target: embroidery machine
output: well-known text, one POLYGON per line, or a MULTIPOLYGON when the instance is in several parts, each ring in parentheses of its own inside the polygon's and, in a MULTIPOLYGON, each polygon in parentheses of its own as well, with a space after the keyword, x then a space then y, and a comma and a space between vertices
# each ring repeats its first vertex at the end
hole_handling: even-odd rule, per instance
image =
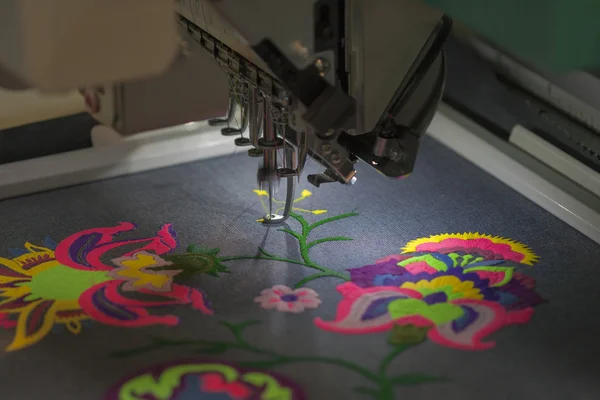
MULTIPOLYGON (((354 184, 357 178, 354 164, 360 159, 389 178, 402 178, 413 170, 420 138, 430 126, 429 133, 589 236, 600 240, 600 207, 596 198, 599 179, 588 162, 585 169, 564 155, 579 156, 562 148, 560 154, 545 147, 546 160, 534 152, 536 137, 520 132, 521 143, 535 162, 523 161, 523 150, 514 151, 459 120, 465 115, 485 121, 483 127, 497 126, 498 111, 477 110, 488 100, 480 88, 490 88, 497 73, 482 78, 472 64, 451 71, 445 100, 461 110, 462 116, 443 106, 435 114, 443 92, 448 60, 442 48, 450 36, 451 20, 439 10, 447 10, 483 34, 523 54, 536 54, 542 63, 551 63, 527 46, 529 41, 500 41, 503 24, 483 24, 482 11, 475 4, 459 6, 445 0, 313 0, 299 1, 257 0, 176 0, 139 0, 124 2, 53 0, 10 0, 3 2, 0 20, 5 40, 0 43, 0 86, 15 89, 34 87, 51 92, 79 89, 85 100, 86 111, 111 131, 99 131, 91 138, 98 149, 94 160, 143 158, 135 167, 94 165, 88 168, 98 178, 196 159, 200 153, 213 156, 230 152, 221 139, 236 135, 235 146, 247 147, 249 155, 260 159, 257 177, 260 186, 272 194, 277 191, 281 180, 285 181, 286 205, 281 216, 270 212, 264 219, 265 223, 280 223, 289 216, 295 187, 309 155, 323 165, 325 172, 307 177, 313 185, 335 182, 354 184), (170 127, 207 119, 210 126, 221 126, 220 136, 188 141, 198 124, 174 131, 170 127), (157 129, 178 139, 167 146, 145 132, 157 129), (146 153, 133 151, 140 143, 146 146, 146 153), (117 152, 101 144, 122 145, 117 152), (581 190, 581 179, 588 181, 588 189, 581 190)), ((463 41, 451 46, 457 55, 466 43, 488 62, 487 67, 516 82, 570 116, 581 113, 572 99, 556 103, 556 95, 540 88, 551 80, 510 64, 497 50, 462 28, 463 41)), ((556 124, 556 116, 546 109, 535 118, 546 118, 545 133, 556 146, 565 123, 556 124)), ((576 142, 597 155, 594 136, 580 129, 595 124, 579 123, 576 142)), ((43 181, 33 173, 22 193, 45 189, 43 181)), ((67 160, 61 185, 81 181, 67 160)), ((580 58, 565 67, 580 67, 591 62, 580 58)), ((43 162, 27 167, 26 171, 43 169, 43 162)), ((89 155, 80 154, 76 162, 89 162, 89 155)), ((543 40, 544 29, 532 36, 543 40)), ((535 101, 521 94, 531 107, 535 101)), ((449 61, 468 59, 462 54, 449 61)))
POLYGON ((315 186, 332 182, 352 184, 357 180, 354 165, 360 158, 386 176, 396 178, 409 174, 413 169, 420 138, 431 121, 442 94, 445 71, 442 47, 450 32, 451 20, 439 12, 413 1, 384 0, 376 3, 364 1, 180 1, 175 5, 176 17, 169 2, 161 0, 140 6, 135 0, 131 5, 106 6, 94 1, 82 2, 50 1, 40 9, 29 1, 10 1, 14 8, 23 12, 19 34, 23 37, 21 53, 5 47, 3 63, 7 69, 19 72, 24 80, 46 90, 82 88, 88 111, 101 122, 126 135, 218 116, 222 108, 220 101, 229 93, 227 117, 208 121, 210 125, 228 125, 221 131, 225 135, 238 135, 247 130, 248 136, 235 139, 236 146, 249 146, 248 154, 261 160, 257 178, 260 187, 274 195, 281 181, 285 180, 286 204, 282 215, 268 214, 264 223, 280 223, 290 214, 296 180, 301 176, 308 155, 326 167, 322 174, 307 176, 315 186), (143 88, 137 83, 97 85, 102 82, 124 81, 160 73, 168 68, 167 72, 143 88), (84 15, 95 17, 79 32, 73 26, 57 25, 70 18, 80 19, 84 15), (121 15, 135 11, 140 22, 132 38, 133 23, 121 15), (57 64, 58 54, 75 58, 78 64, 57 64), (161 86, 161 97, 149 102, 140 99, 158 91, 161 86), (226 72, 229 91, 222 90, 222 71, 226 72), (56 40, 52 55, 44 44, 49 40, 56 40), (92 37, 99 32, 109 37, 100 39, 92 37), (109 22, 111 33, 99 26, 109 22), (147 115, 150 109, 159 111, 154 117, 147 115), (61 20, 50 17, 50 10, 61 20), (41 41, 31 44, 32 36, 41 41), (240 119, 240 127, 231 127, 240 119))

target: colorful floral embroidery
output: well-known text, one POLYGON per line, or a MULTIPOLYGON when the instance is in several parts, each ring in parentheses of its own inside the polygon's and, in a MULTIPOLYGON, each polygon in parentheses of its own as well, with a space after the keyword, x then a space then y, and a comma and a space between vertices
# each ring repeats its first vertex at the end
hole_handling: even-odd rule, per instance
MULTIPOLYGON (((494 347, 487 337, 504 326, 527 322, 542 299, 535 291, 535 280, 517 271, 520 266, 532 265, 539 259, 528 247, 512 240, 475 233, 437 235, 412 241, 405 246, 402 254, 394 254, 378 260, 373 264, 343 272, 319 264, 310 257, 311 247, 327 243, 353 240, 344 236, 308 239, 315 228, 358 215, 353 212, 330 217, 311 223, 297 213, 290 214, 299 229, 289 225, 278 230, 294 238, 298 244, 300 259, 285 258, 274 255, 259 246, 258 254, 249 256, 218 256, 218 249, 191 251, 176 263, 183 271, 228 272, 223 263, 239 260, 260 260, 281 262, 317 271, 296 282, 294 289, 280 285, 262 291, 255 301, 265 308, 289 312, 300 312, 307 308, 316 308, 321 302, 316 293, 303 286, 317 279, 332 278, 344 280, 337 288, 343 298, 338 305, 334 321, 314 320, 317 326, 328 331, 349 334, 357 334, 388 331, 388 352, 374 369, 341 358, 318 355, 291 355, 262 347, 245 336, 245 330, 259 322, 222 323, 231 333, 231 338, 207 339, 155 338, 149 343, 136 348, 117 352, 115 356, 125 357, 160 349, 188 348, 196 353, 223 354, 231 350, 252 355, 251 359, 239 362, 234 370, 244 374, 240 368, 265 369, 299 363, 320 364, 342 368, 361 377, 353 391, 380 400, 397 399, 396 387, 444 381, 438 377, 420 373, 395 373, 391 366, 406 351, 428 340, 453 348, 474 350, 494 347)), ((210 387, 219 388, 222 398, 246 398, 248 388, 237 380, 215 375, 189 378, 194 391, 187 393, 187 380, 149 372, 123 391, 124 385, 119 386, 112 398, 118 394, 135 395, 139 398, 175 398, 173 387, 184 388, 182 394, 196 397, 217 394, 201 390, 210 387), (173 386, 164 386, 161 382, 169 383, 173 386)), ((147 279, 138 284, 152 285, 151 280, 147 279)), ((253 398, 264 398, 252 392, 253 398)))
POLYGON ((0 325, 6 328, 15 328, 15 337, 6 350, 15 350, 24 348, 42 340, 56 324, 64 325, 72 333, 80 333, 83 321, 91 319, 108 325, 126 327, 137 327, 157 324, 176 325, 179 319, 172 315, 154 315, 149 313, 148 308, 172 305, 188 305, 207 314, 212 314, 201 291, 173 282, 181 270, 161 257, 177 247, 175 234, 170 225, 164 225, 154 237, 129 240, 115 240, 115 235, 135 229, 132 223, 122 223, 115 227, 90 229, 71 235, 54 247, 39 247, 26 242, 24 251, 19 251, 13 259, 0 258, 0 325), (120 252, 121 256, 110 260, 106 259, 108 255, 120 252))
MULTIPOLYGON (((240 395, 239 399, 289 399, 303 398, 301 392, 290 381, 260 370, 295 364, 316 365, 320 364, 343 369, 362 379, 348 381, 355 392, 379 400, 392 400, 397 398, 395 391, 396 387, 410 386, 427 383, 444 382, 443 378, 427 374, 411 372, 395 374, 390 368, 393 361, 411 347, 403 343, 390 348, 388 353, 374 369, 360 363, 340 358, 306 354, 292 355, 262 347, 246 335, 246 330, 261 323, 257 321, 247 321, 239 323, 220 322, 229 331, 229 335, 222 335, 218 340, 163 338, 155 338, 149 343, 136 348, 112 353, 116 357, 127 357, 164 349, 183 348, 192 353, 223 354, 231 350, 252 355, 250 360, 237 362, 237 367, 228 365, 229 374, 221 377, 215 376, 215 367, 223 363, 210 363, 211 368, 202 362, 199 368, 197 363, 176 364, 177 371, 166 372, 165 368, 160 368, 144 371, 133 378, 124 380, 114 387, 108 399, 178 399, 238 399, 233 393, 240 395), (219 390, 220 398, 213 392, 198 392, 198 387, 219 390), (249 381, 248 368, 257 379, 249 381), (205 374, 212 374, 208 380, 215 385, 205 385, 207 378, 205 374), (262 375, 271 376, 272 380, 258 379, 262 375), (186 373, 192 375, 187 379, 182 379, 186 373), (264 389, 257 393, 252 387, 264 389), (275 390, 276 384, 283 388, 275 390), (241 397, 247 393, 252 397, 241 397), (199 380, 197 374, 202 374, 199 380), (227 383, 222 382, 224 377, 227 383)), ((405 340, 407 336, 416 341, 421 335, 416 331, 404 333, 400 339, 405 340)))
POLYGON ((532 265, 539 260, 530 248, 525 245, 509 239, 500 237, 477 233, 458 233, 454 234, 447 234, 433 235, 429 237, 417 239, 410 242, 402 249, 404 253, 418 252, 422 251, 443 253, 443 254, 459 252, 470 253, 474 251, 489 260, 498 259, 517 262, 528 265, 532 265))
POLYGON ((522 244, 506 239, 476 234, 458 234, 454 235, 440 235, 411 242, 404 249, 404 254, 385 257, 374 264, 350 270, 351 281, 337 286, 344 299, 339 303, 335 320, 330 323, 317 318, 316 325, 323 329, 346 334, 378 332, 388 330, 396 326, 410 326, 428 329, 429 339, 445 346, 463 349, 485 349, 495 346, 493 341, 483 341, 490 334, 507 325, 525 323, 531 318, 535 307, 544 301, 535 291, 535 280, 513 270, 522 263, 532 265, 537 259, 536 255, 522 244))
POLYGON ((321 301, 318 297, 318 295, 314 290, 306 288, 295 289, 295 290, 283 285, 277 285, 270 289, 263 290, 260 296, 255 298, 255 302, 260 303, 261 307, 267 309, 275 309, 284 312, 299 313, 307 309, 313 309, 318 307, 321 301))
POLYGON ((209 362, 198 360, 156 366, 140 372, 114 386, 107 396, 105 400, 137 399, 158 400, 210 399, 253 400, 300 400, 305 399, 303 392, 295 383, 280 375, 252 369, 241 369, 231 364, 220 362, 209 362))

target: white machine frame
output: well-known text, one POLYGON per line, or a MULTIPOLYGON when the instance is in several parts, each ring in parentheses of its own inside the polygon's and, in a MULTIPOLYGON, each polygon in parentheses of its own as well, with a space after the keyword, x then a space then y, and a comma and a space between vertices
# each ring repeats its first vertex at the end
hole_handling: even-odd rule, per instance
POLYGON ((231 154, 238 149, 230 138, 222 136, 219 129, 210 126, 205 122, 198 122, 144 133, 132 136, 123 137, 108 127, 100 126, 95 127, 92 132, 93 147, 34 159, 11 163, 0 166, 0 199, 35 193, 41 191, 100 180, 184 163, 231 154))
POLYGON ((532 133, 520 126, 513 127, 510 143, 505 142, 481 126, 446 105, 441 104, 428 132, 434 138, 518 192, 594 241, 600 244, 600 198, 575 182, 591 182, 600 179, 598 174, 563 152, 556 149, 549 151, 549 144, 540 140, 532 133), (573 181, 548 165, 560 166, 569 165, 568 171, 573 181), (520 147, 527 139, 529 148, 526 152, 520 147), (531 143, 535 138, 537 143, 531 143), (538 153, 543 155, 538 159, 538 153), (539 159, 545 159, 547 164, 539 159))

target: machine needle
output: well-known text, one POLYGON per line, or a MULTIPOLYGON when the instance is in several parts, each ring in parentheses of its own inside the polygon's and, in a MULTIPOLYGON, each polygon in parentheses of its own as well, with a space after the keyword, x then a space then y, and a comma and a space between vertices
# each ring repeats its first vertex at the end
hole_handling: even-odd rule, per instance
POLYGON ((269 218, 271 218, 273 214, 272 209, 273 199, 272 195, 273 196, 272 186, 273 185, 269 184, 268 195, 269 193, 269 218))

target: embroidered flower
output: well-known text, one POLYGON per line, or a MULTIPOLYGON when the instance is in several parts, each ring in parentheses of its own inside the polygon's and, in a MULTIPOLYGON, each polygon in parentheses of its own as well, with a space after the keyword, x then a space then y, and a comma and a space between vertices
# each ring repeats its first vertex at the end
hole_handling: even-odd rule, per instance
POLYGON ((122 223, 116 227, 90 229, 71 235, 55 247, 41 247, 26 243, 13 259, 0 258, 0 325, 6 327, 15 326, 15 337, 6 350, 17 350, 31 345, 43 339, 56 324, 62 324, 72 333, 80 333, 83 321, 91 319, 109 325, 127 327, 134 327, 158 324, 176 325, 179 319, 172 315, 151 315, 148 308, 175 305, 189 305, 207 314, 211 312, 201 291, 173 282, 179 270, 160 257, 174 249, 177 245, 175 234, 170 225, 164 225, 154 237, 129 240, 115 240, 115 235, 133 230, 135 226, 130 223, 122 223), (120 255, 120 256, 107 261, 107 255, 120 255))
POLYGON ((192 360, 154 366, 140 371, 133 375, 122 380, 113 386, 105 398, 109 400, 126 399, 155 399, 172 400, 195 399, 216 399, 257 400, 261 399, 302 400, 306 398, 302 390, 296 383, 281 375, 265 371, 239 368, 235 365, 221 362, 198 360, 192 360))
MULTIPOLYGON (((294 205, 312 196, 314 194, 308 190, 302 190, 300 197, 293 200, 293 205, 292 211, 297 212, 318 215, 322 214, 327 213, 327 210, 321 209, 312 210, 303 208, 299 208, 294 205)), ((269 214, 269 210, 263 198, 269 198, 269 193, 264 190, 252 190, 259 198, 262 206, 265 212, 269 214)), ((273 203, 277 205, 277 209, 273 211, 274 214, 278 214, 284 210, 285 201, 280 200, 272 198, 273 203)), ((256 222, 263 222, 263 220, 261 219, 256 222)))
POLYGON ((156 268, 165 267, 173 264, 164 260, 157 255, 144 251, 139 251, 130 256, 125 256, 111 260, 118 267, 106 273, 111 277, 115 279, 124 281, 122 287, 124 291, 136 291, 142 289, 159 292, 167 292, 172 290, 173 277, 181 272, 181 270, 156 270, 156 268))
MULTIPOLYGON (((482 340, 497 330, 507 325, 527 322, 533 313, 533 308, 544 301, 536 292, 534 279, 513 271, 521 264, 512 260, 533 261, 537 259, 533 253, 517 255, 506 243, 517 243, 496 237, 504 254, 510 256, 509 261, 499 257, 498 247, 494 249, 488 236, 482 236, 484 240, 477 243, 475 238, 468 243, 461 237, 447 247, 442 248, 429 244, 430 250, 439 249, 448 253, 433 252, 392 255, 379 260, 375 264, 350 270, 351 281, 338 286, 338 290, 344 298, 339 304, 336 319, 330 323, 317 318, 316 324, 323 329, 347 334, 376 332, 388 330, 398 325, 427 328, 429 339, 446 346, 464 349, 484 349, 493 347, 494 342, 482 340), (482 247, 472 246, 478 243, 482 247)), ((526 249, 522 245, 512 247, 526 249)))
POLYGON ((275 309, 282 312, 300 313, 306 309, 316 309, 321 303, 318 294, 314 290, 306 288, 295 289, 295 290, 283 285, 276 285, 273 287, 262 291, 260 296, 255 298, 255 302, 260 303, 261 307, 265 309, 275 309))
POLYGON ((539 257, 526 245, 510 239, 478 233, 455 233, 453 234, 443 234, 417 239, 410 242, 402 249, 404 253, 425 252, 435 252, 444 254, 453 253, 477 254, 487 260, 501 260, 512 261, 527 265, 532 265, 539 260, 539 257))

